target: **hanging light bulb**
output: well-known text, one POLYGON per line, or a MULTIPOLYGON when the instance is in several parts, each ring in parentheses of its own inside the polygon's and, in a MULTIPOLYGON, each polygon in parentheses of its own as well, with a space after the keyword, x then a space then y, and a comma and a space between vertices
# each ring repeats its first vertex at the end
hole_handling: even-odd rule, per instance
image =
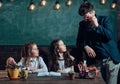
POLYGON ((61 6, 59 2, 59 0, 56 0, 54 8, 55 10, 59 10, 61 6))
POLYGON ((0 9, 3 5, 2 0, 0 0, 0 9))
POLYGON ((67 0, 66 5, 68 6, 72 5, 72 0, 67 0))
POLYGON ((35 3, 34 5, 33 0, 31 0, 30 4, 29 5, 28 9, 31 11, 35 10, 35 3))
POLYGON ((100 0, 100 2, 103 6, 106 2, 106 0, 100 0))
POLYGON ((116 6, 117 0, 115 0, 111 3, 110 7, 113 9, 117 7, 116 6))
POLYGON ((114 8, 112 9, 116 8, 116 3, 112 3, 111 6, 111 8, 114 8))
POLYGON ((44 6, 47 4, 46 0, 41 0, 41 3, 40 1, 39 5, 44 6))

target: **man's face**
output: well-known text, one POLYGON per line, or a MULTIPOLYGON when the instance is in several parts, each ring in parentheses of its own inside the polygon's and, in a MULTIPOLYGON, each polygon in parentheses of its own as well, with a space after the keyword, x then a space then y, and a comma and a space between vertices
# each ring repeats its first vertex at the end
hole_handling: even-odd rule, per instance
POLYGON ((95 10, 91 11, 87 13, 83 16, 83 19, 86 21, 91 21, 92 17, 96 16, 95 15, 95 11, 93 11, 95 10))

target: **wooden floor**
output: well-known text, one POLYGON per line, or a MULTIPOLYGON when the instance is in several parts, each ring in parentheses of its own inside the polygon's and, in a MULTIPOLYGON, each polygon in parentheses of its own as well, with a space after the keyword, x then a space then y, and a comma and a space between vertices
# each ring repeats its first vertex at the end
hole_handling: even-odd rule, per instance
POLYGON ((69 77, 65 76, 59 77, 38 77, 34 75, 29 75, 28 79, 26 80, 21 79, 17 80, 11 80, 7 77, 7 73, 2 71, 0 71, 0 81, 1 83, 0 84, 105 84, 105 83, 100 75, 95 79, 81 79, 76 77, 76 79, 74 80, 70 80, 69 77))

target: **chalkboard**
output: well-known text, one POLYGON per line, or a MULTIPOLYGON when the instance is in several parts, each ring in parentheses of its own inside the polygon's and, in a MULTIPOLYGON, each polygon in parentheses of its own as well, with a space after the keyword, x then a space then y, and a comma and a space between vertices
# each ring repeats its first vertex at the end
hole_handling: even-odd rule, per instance
MULTIPOLYGON (((67 45, 72 45, 74 46, 76 42, 77 33, 78 31, 79 21, 83 20, 82 19, 78 14, 78 9, 83 0, 72 0, 72 2, 73 2, 71 6, 66 6, 65 3, 68 0, 59 0, 61 5, 61 6, 60 10, 54 10, 53 7, 55 3, 55 0, 45 0, 47 1, 47 5, 44 7, 42 7, 38 5, 40 1, 41 0, 33 0, 36 6, 36 10, 32 11, 28 11, 27 8, 30 2, 30 0, 14 0, 13 2, 9 2, 6 0, 4 0, 3 3, 4 4, 2 8, 0 8, 0 45, 22 45, 27 42, 31 41, 35 42, 40 45, 50 45, 51 41, 57 38, 59 38, 63 40, 67 45)), ((89 0, 89 2, 93 3, 93 4, 95 7, 96 13, 101 15, 106 15, 111 17, 111 23, 116 33, 117 28, 116 27, 116 21, 117 13, 116 9, 112 9, 109 7, 111 2, 111 0, 107 0, 107 2, 105 5, 101 5, 99 1, 100 0, 89 0)))

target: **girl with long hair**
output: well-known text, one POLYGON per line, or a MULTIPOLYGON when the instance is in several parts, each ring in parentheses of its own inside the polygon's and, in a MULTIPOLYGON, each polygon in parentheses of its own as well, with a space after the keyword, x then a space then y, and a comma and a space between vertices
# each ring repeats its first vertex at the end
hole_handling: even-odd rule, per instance
POLYGON ((63 73, 67 73, 73 70, 74 70, 73 63, 74 65, 74 57, 72 57, 67 49, 65 44, 64 43, 61 39, 55 39, 57 40, 53 40, 51 43, 50 48, 50 60, 51 58, 50 62, 50 66, 49 64, 50 68, 49 67, 50 71, 53 71, 63 73))
MULTIPOLYGON (((43 72, 41 73, 45 72, 48 72, 47 66, 46 66, 45 62, 44 62, 42 57, 40 56, 39 55, 39 51, 36 43, 32 42, 28 42, 30 43, 26 43, 23 47, 21 51, 21 58, 20 62, 17 63, 18 66, 21 66, 29 71, 29 73, 34 73, 43 72)), ((8 58, 9 60, 8 64, 9 63, 13 63, 13 64, 17 62, 12 61, 15 59, 11 58, 13 59, 8 58)))

